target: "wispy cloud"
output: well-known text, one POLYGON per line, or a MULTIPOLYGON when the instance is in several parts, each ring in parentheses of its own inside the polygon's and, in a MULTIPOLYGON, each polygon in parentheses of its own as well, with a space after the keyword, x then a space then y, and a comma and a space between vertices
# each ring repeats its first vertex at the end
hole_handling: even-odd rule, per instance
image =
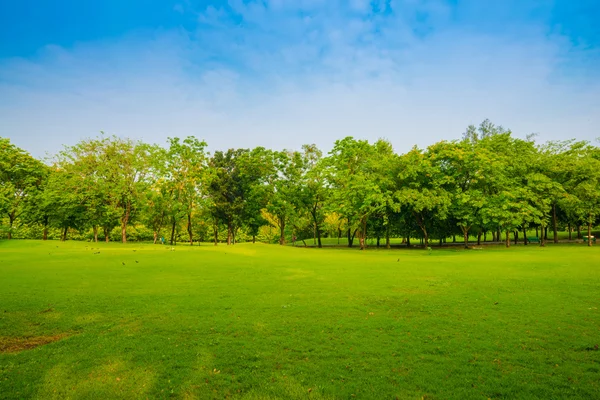
POLYGON ((160 143, 168 136, 194 135, 207 140, 212 149, 258 145, 294 148, 310 142, 327 149, 335 139, 348 135, 373 139, 386 136, 400 152, 415 144, 424 146, 437 140, 457 138, 467 125, 488 117, 522 135, 538 131, 542 139, 580 138, 592 139, 600 122, 600 82, 593 68, 594 48, 580 46, 551 28, 545 18, 531 19, 529 14, 546 10, 528 10, 521 23, 516 16, 507 31, 475 21, 508 11, 497 3, 495 9, 477 10, 479 1, 458 9, 441 0, 365 1, 284 0, 252 1, 231 0, 196 9, 183 2, 177 10, 195 21, 193 29, 176 29, 138 32, 118 39, 81 43, 69 49, 48 45, 33 59, 0 60, 0 130, 39 156, 45 150, 56 151, 59 143, 71 144, 100 130, 160 143))

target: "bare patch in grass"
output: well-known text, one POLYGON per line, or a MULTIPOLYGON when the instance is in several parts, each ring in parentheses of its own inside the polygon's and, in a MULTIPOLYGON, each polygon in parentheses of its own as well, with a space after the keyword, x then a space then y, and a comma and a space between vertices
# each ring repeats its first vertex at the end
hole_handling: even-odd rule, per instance
POLYGON ((68 334, 61 334, 50 336, 22 337, 0 337, 0 353, 17 353, 23 351, 28 350, 51 343, 58 341, 68 336, 68 334))

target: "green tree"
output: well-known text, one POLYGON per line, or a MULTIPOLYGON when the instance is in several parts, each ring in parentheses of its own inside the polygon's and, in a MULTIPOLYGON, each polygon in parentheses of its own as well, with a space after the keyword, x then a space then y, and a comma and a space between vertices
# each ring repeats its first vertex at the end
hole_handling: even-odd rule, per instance
POLYGON ((9 222, 8 231, 8 239, 12 239, 12 230, 15 222, 27 208, 25 206, 28 196, 35 192, 42 183, 46 170, 44 165, 39 161, 23 150, 15 146, 7 139, 0 137, 0 210, 3 215, 7 217, 9 222))
POLYGON ((235 234, 240 225, 241 219, 244 213, 245 197, 247 188, 244 184, 242 177, 243 172, 240 167, 240 159, 246 156, 249 151, 246 149, 231 149, 226 152, 218 151, 214 153, 209 162, 209 167, 208 174, 206 178, 207 184, 207 191, 210 197, 209 205, 213 221, 213 225, 215 245, 218 243, 218 228, 220 223, 225 223, 227 230, 227 245, 235 244, 235 234))
POLYGON ((166 153, 164 169, 165 177, 165 184, 170 197, 170 215, 172 223, 171 242, 173 244, 176 225, 181 216, 187 218, 186 225, 190 245, 193 245, 193 215, 204 190, 203 183, 207 157, 205 153, 206 143, 193 137, 188 137, 182 141, 178 138, 169 138, 169 148, 166 153))
POLYGON ((360 248, 366 249, 367 223, 369 217, 385 208, 388 200, 380 187, 379 182, 388 166, 385 161, 393 152, 389 143, 382 141, 372 145, 365 140, 356 140, 351 137, 336 141, 327 159, 327 178, 332 187, 329 204, 331 208, 348 221, 348 245, 352 246, 354 235, 358 233, 360 248))
POLYGON ((426 151, 415 148, 400 158, 400 167, 399 174, 400 184, 396 196, 402 208, 406 209, 413 217, 423 235, 425 248, 429 247, 429 232, 436 220, 443 220, 447 218, 452 199, 448 187, 452 182, 452 177, 446 175, 443 169, 444 160, 437 157, 438 150, 435 144, 426 151))
POLYGON ((273 153, 274 174, 269 180, 269 184, 272 191, 269 196, 269 201, 266 208, 268 212, 274 215, 277 220, 277 226, 280 232, 279 245, 285 245, 286 241, 286 227, 288 222, 292 221, 292 227, 294 223, 293 219, 298 217, 298 212, 301 206, 301 181, 305 167, 305 161, 300 152, 279 151, 273 153))
POLYGON ((84 140, 74 146, 68 147, 59 155, 58 165, 66 171, 76 176, 81 185, 77 189, 87 206, 87 214, 89 223, 93 226, 103 225, 106 241, 110 231, 117 225, 121 225, 121 238, 123 242, 127 242, 127 227, 142 204, 142 198, 149 184, 148 177, 152 175, 151 159, 156 147, 139 142, 134 142, 128 139, 121 139, 114 136, 108 137, 103 135, 99 138, 84 140))
POLYGON ((327 199, 329 194, 326 179, 321 151, 313 144, 307 145, 302 146, 305 172, 302 177, 302 181, 300 193, 302 206, 308 209, 310 216, 312 220, 313 234, 319 248, 322 248, 321 234, 322 236, 322 226, 325 219, 325 215, 323 206, 327 199))
POLYGON ((588 145, 582 157, 576 159, 576 177, 575 181, 570 183, 571 190, 576 198, 574 202, 575 209, 581 220, 585 222, 587 226, 588 246, 592 246, 592 227, 600 215, 600 149, 588 145))
POLYGON ((268 205, 270 194, 272 190, 270 183, 274 176, 273 152, 262 147, 257 147, 248 152, 242 154, 238 161, 240 170, 241 190, 244 200, 240 219, 247 229, 254 243, 261 227, 269 222, 263 216, 262 210, 268 205))

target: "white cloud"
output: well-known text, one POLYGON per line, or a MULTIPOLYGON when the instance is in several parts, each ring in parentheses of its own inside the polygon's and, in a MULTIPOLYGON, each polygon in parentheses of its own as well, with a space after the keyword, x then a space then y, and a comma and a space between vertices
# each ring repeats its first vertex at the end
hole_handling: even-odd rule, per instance
MULTIPOLYGON (((254 26, 237 26, 225 9, 207 8, 198 14, 203 24, 198 32, 173 31, 157 32, 150 37, 138 35, 111 42, 84 43, 68 50, 55 47, 45 48, 35 60, 0 60, 0 132, 37 155, 58 150, 61 144, 70 144, 101 131, 161 143, 169 136, 194 135, 207 141, 212 149, 261 146, 297 148, 304 143, 315 143, 327 150, 335 140, 348 135, 371 139, 390 138, 398 151, 405 151, 414 144, 424 146, 438 140, 458 138, 467 125, 487 118, 512 129, 521 136, 538 131, 542 140, 567 138, 594 139, 600 120, 600 85, 563 77, 560 70, 565 53, 575 62, 581 51, 559 37, 549 37, 535 27, 528 27, 518 35, 475 35, 458 27, 449 27, 420 36, 412 30, 409 15, 357 17, 336 15, 335 11, 296 13, 297 9, 314 10, 324 6, 318 0, 295 2, 272 0, 266 3, 231 2, 233 9, 254 26)), ((434 18, 448 18, 439 2, 431 1, 411 5, 408 1, 390 3, 393 8, 429 7, 434 18)))

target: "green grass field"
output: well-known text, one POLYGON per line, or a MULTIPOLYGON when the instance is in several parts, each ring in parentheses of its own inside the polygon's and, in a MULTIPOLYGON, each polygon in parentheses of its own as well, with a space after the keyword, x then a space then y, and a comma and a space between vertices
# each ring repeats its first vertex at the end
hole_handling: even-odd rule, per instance
POLYGON ((390 250, 310 249, 253 244, 190 247, 178 245, 173 252, 169 246, 19 241, 1 241, 0 246, 0 398, 70 398, 133 399, 137 398, 362 399, 600 398, 600 248, 580 244, 551 246, 487 247, 482 250, 441 249, 423 250, 390 250))

